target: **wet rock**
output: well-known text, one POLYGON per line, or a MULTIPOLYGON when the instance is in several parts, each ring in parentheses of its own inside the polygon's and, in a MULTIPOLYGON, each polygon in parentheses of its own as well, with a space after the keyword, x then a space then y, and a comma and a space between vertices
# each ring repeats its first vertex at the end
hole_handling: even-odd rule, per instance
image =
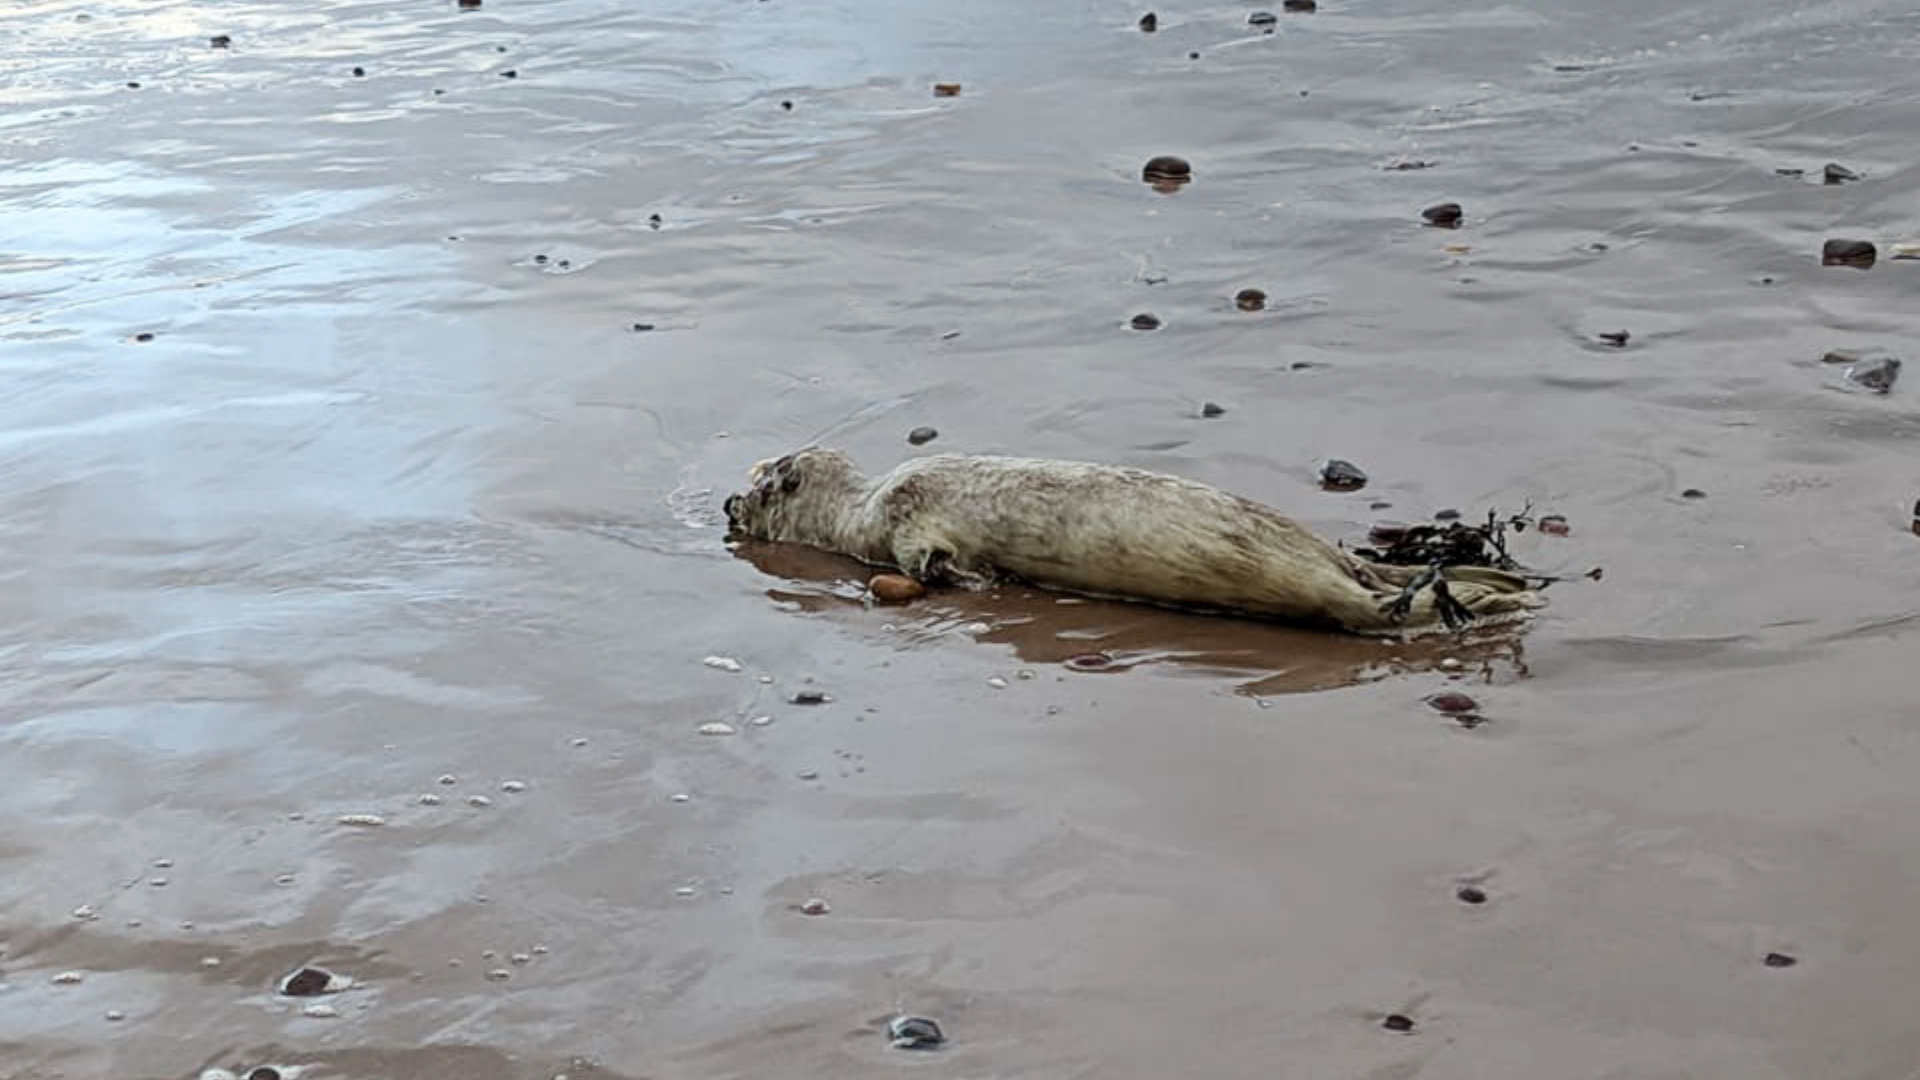
POLYGON ((1707 498, 1707 493, 1701 489, 1695 488, 1687 488, 1681 494, 1681 498, 1694 500, 1707 498))
POLYGON ((938 437, 938 433, 935 428, 927 426, 913 428, 908 434, 907 439, 910 445, 919 446, 932 441, 938 437))
POLYGON ((544 254, 536 254, 532 260, 538 265, 544 265, 548 263, 549 257, 544 254))
POLYGON ((219 34, 210 37, 210 47, 217 49, 226 49, 230 47, 232 39, 228 34, 219 34))
POLYGON ((872 577, 868 583, 868 592, 878 602, 892 604, 908 603, 924 596, 926 592, 925 586, 910 577, 893 574, 880 574, 872 577))
POLYGON ((897 1049, 930 1050, 938 1047, 946 1042, 946 1036, 937 1022, 929 1018, 905 1015, 896 1017, 889 1022, 887 1035, 892 1046, 897 1049))
POLYGON ((278 994, 289 997, 314 997, 339 992, 352 986, 352 978, 314 967, 304 967, 283 978, 278 987, 278 994))
POLYGON ((1137 24, 1140 31, 1150 33, 1157 31, 1158 25, 1157 15, 1153 12, 1148 12, 1140 17, 1137 24))
POLYGON ((1188 58, 1191 60, 1198 60, 1201 54, 1197 51, 1193 51, 1188 54, 1188 58))
POLYGON ((1597 337, 1604 343, 1617 348, 1624 348, 1630 340, 1630 332, 1623 330, 1599 333, 1597 337))
POLYGON ((730 736, 736 734, 737 730, 733 725, 720 721, 711 721, 700 724, 696 730, 699 734, 707 736, 730 736))
POLYGON ((1143 168, 1142 177, 1145 182, 1163 192, 1174 190, 1190 182, 1192 178, 1192 169, 1189 162, 1177 156, 1161 155, 1150 159, 1143 168))
POLYGON ((1422 211, 1422 217, 1429 225, 1445 228, 1458 228, 1462 222, 1464 215, 1462 206, 1455 202, 1447 202, 1428 207, 1422 211))
POLYGON ((1265 11, 1256 11, 1249 15, 1248 20, 1249 25, 1256 28, 1264 28, 1269 32, 1278 23, 1278 18, 1274 13, 1265 11))
POLYGON ((1391 163, 1384 167, 1389 171, 1417 171, 1434 167, 1435 163, 1431 161, 1414 159, 1416 160, 1402 160, 1391 163))
POLYGON ((377 828, 387 824, 386 819, 379 815, 368 813, 343 814, 337 819, 337 823, 344 826, 363 828, 377 828))
POLYGON ((1213 402, 1204 402, 1200 410, 1200 416, 1203 418, 1217 418, 1224 415, 1227 410, 1222 406, 1213 402))
POLYGON ((1851 364, 1859 362, 1862 358, 1862 354, 1856 351, 1836 349, 1828 351, 1822 355, 1821 362, 1825 364, 1851 364))
POLYGON ((790 100, 782 100, 780 103, 780 107, 785 111, 792 111, 794 107, 794 103, 790 100))
POLYGON ((151 332, 141 332, 134 335, 133 340, 140 343, 147 343, 153 341, 156 335, 151 332))
POLYGON ((1138 331, 1149 331, 1159 329, 1162 324, 1158 317, 1150 313, 1140 313, 1132 317, 1129 324, 1132 329, 1138 331))
POLYGON ((283 1075, 279 1069, 269 1066, 261 1066, 247 1073, 246 1080, 282 1080, 283 1075))
POLYGON ((1769 952, 1762 961, 1768 968, 1785 968, 1792 967, 1798 964, 1798 959, 1791 955, 1778 952, 1769 952))
POLYGON ((357 67, 352 68, 351 73, 354 77, 365 77, 365 71, 363 67, 355 66, 357 67))
POLYGON ((1085 671, 1095 671, 1107 668, 1113 663, 1113 659, 1110 655, 1103 652, 1096 652, 1076 655, 1066 660, 1066 666, 1074 670, 1085 671))
POLYGON ((1570 535, 1570 525, 1563 515, 1553 514, 1542 516, 1536 523, 1536 527, 1540 533, 1551 536, 1562 537, 1570 535))
POLYGON ((1235 294, 1234 299, 1237 308, 1242 311, 1251 312, 1263 310, 1266 306, 1267 296, 1263 291, 1257 288, 1245 288, 1235 294))
POLYGON ((458 0, 458 8, 462 10, 474 10, 482 7, 483 0, 458 0))
POLYGON ((1855 171, 1836 163, 1827 163, 1823 169, 1823 182, 1828 185, 1836 185, 1859 180, 1860 176, 1855 171))
POLYGON ((83 981, 85 975, 78 971, 63 971, 51 977, 50 982, 54 985, 77 985, 83 981))
POLYGON ((130 81, 125 84, 128 89, 137 89, 141 88, 141 83, 134 81, 130 81))
POLYGON ((650 332, 656 329, 655 324, 639 322, 635 322, 631 326, 632 331, 638 333, 650 332))
POLYGON ((710 655, 703 658, 703 665, 710 668, 731 673, 737 673, 743 670, 742 664, 736 659, 719 655, 710 655))
POLYGON ((1455 691, 1442 691, 1428 696, 1424 700, 1429 707, 1443 714, 1454 715, 1478 712, 1479 704, 1468 695, 1455 691))
POLYGON ((663 217, 658 213, 651 213, 648 219, 649 227, 654 230, 662 229, 664 222, 663 217))
POLYGON ((791 704, 814 706, 829 703, 832 699, 822 691, 810 689, 804 689, 794 693, 790 699, 791 704))
POLYGON ((1434 520, 1442 522, 1459 520, 1462 515, 1458 509, 1446 508, 1435 512, 1433 516, 1434 520))
POLYGON ((1396 1013, 1387 1015, 1380 1024, 1386 1030, 1397 1033, 1409 1033, 1414 1030, 1415 1024, 1411 1018, 1403 1014, 1396 1013))
POLYGON ((1849 384, 1877 394, 1886 394, 1891 391, 1903 366, 1900 359, 1885 357, 1857 363, 1846 371, 1845 378, 1849 384))
POLYGON ((1826 266, 1843 266, 1866 268, 1873 266, 1877 258, 1877 250, 1874 244, 1867 241, 1844 239, 1830 239, 1825 242, 1822 251, 1822 263, 1826 266))
POLYGON ((1364 487, 1368 480, 1367 475, 1356 464, 1340 459, 1329 459, 1322 466, 1319 472, 1319 484, 1325 490, 1343 492, 1356 491, 1364 487))
POLYGON ((1471 905, 1480 905, 1486 903, 1488 899, 1487 894, 1477 886, 1469 885, 1462 885, 1455 891, 1456 898, 1462 902, 1471 905))
POLYGON ((932 86, 935 97, 955 97, 961 93, 962 87, 961 83, 937 83, 932 86))
POLYGON ((813 897, 806 900, 799 906, 799 910, 802 914, 810 916, 823 916, 831 912, 831 907, 825 899, 818 897, 813 897))
POLYGON ((1317 5, 1316 0, 1283 0, 1283 11, 1290 13, 1311 13, 1317 11, 1317 5))

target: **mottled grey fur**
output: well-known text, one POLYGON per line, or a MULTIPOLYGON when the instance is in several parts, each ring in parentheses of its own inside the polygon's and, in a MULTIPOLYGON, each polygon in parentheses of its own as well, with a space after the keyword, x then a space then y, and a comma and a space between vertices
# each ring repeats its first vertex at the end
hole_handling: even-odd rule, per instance
MULTIPOLYGON (((895 566, 921 581, 978 585, 1009 574, 1036 585, 1092 595, 1320 623, 1366 634, 1417 631, 1441 626, 1431 589, 1421 591, 1402 620, 1384 610, 1418 569, 1371 563, 1344 552, 1267 506, 1194 481, 1138 469, 1011 457, 936 455, 909 460, 882 477, 868 479, 843 452, 813 447, 755 467, 753 488, 725 500, 730 527, 749 537, 806 544, 874 564, 895 566)), ((1447 571, 1450 592, 1477 621, 1511 621, 1543 603, 1522 578, 1490 569, 1456 568, 1447 571)))

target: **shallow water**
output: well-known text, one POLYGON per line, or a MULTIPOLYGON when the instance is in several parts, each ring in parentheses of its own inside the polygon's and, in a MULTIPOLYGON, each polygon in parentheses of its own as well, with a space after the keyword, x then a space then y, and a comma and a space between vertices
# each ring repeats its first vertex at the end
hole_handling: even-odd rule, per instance
POLYGON ((0 1077, 177 1077, 276 1062, 322 1077, 890 1076, 905 1063, 991 1076, 1314 1075, 1908 1077, 1920 1061, 1915 815, 1920 415, 1910 383, 1883 396, 1835 391, 1825 350, 1908 348, 1920 262, 1821 268, 1824 238, 1916 241, 1919 14, 1893 1, 1568 5, 1332 0, 1262 36, 1238 7, 1163 8, 1152 36, 1123 5, 489 1, 485 4, 13 0, 0 21, 0 803, 0 1077), (717 503, 751 462, 820 439, 881 470, 913 452, 994 451, 1124 462, 1184 473, 1266 500, 1349 542, 1375 520, 1526 504, 1569 517, 1571 536, 1521 538, 1529 564, 1604 580, 1563 584, 1523 641, 1398 645, 1011 590, 868 610, 856 566, 808 553, 723 545, 717 503), (277 978, 308 962, 354 976, 327 1019, 272 994, 277 978), (954 1041, 930 1062, 887 1048, 883 1022, 899 1008, 938 1017, 954 1041), (1420 704, 1450 682, 1479 697, 1490 722, 1464 731, 1420 704), (1190 158, 1195 180, 1171 196, 1140 183, 1140 164, 1163 152, 1190 158), (1358 461, 1373 481, 1356 495, 1320 492, 1314 470, 1327 455, 1358 461), (1420 208, 1450 198, 1467 209, 1460 231, 1422 227, 1420 208), (1094 673, 1064 663, 1097 648, 1119 662, 1094 673), (1265 313, 1234 308, 1246 286, 1270 294, 1265 313), (1865 179, 1823 186, 1828 160, 1865 179))

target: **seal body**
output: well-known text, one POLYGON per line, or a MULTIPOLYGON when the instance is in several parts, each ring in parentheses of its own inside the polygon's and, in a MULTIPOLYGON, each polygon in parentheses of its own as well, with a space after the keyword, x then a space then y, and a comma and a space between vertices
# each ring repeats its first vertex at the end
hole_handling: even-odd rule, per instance
POLYGON ((893 565, 922 582, 978 585, 1009 575, 1039 586, 1099 596, 1324 624, 1355 632, 1389 633, 1440 627, 1449 605, 1470 620, 1510 621, 1542 603, 1523 578, 1491 569, 1451 568, 1439 590, 1421 588, 1419 569, 1371 563, 1346 553, 1270 507, 1195 481, 1140 469, 1041 459, 948 454, 911 459, 883 476, 868 479, 843 452, 813 447, 755 467, 753 488, 725 500, 726 514, 734 532, 760 539, 802 543, 880 565, 893 565))

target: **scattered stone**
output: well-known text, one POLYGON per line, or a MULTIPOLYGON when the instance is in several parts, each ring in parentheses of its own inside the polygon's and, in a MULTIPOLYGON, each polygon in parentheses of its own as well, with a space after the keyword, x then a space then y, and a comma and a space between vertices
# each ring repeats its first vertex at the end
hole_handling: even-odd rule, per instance
POLYGON ((1843 350, 1838 349, 1826 351, 1821 358, 1821 362, 1827 364, 1851 364, 1859 362, 1862 357, 1861 353, 1851 350, 1843 350))
POLYGON ((1836 185, 1859 180, 1860 176, 1855 171, 1836 163, 1829 163, 1824 166, 1823 173, 1824 183, 1828 185, 1836 185))
POLYGON ((894 1049, 930 1050, 946 1043, 946 1036, 937 1022, 928 1018, 904 1015, 893 1018, 888 1024, 888 1037, 894 1049))
POLYGON ((1148 12, 1140 17, 1137 24, 1140 31, 1147 33, 1154 33, 1158 27, 1157 15, 1153 12, 1148 12))
POLYGON ((75 908, 71 913, 71 917, 77 920, 88 921, 98 918, 98 911, 91 905, 84 904, 75 908))
POLYGON ((508 69, 501 72, 501 77, 508 79, 517 79, 518 74, 516 69, 508 69))
POLYGON ((255 1069, 247 1074, 246 1080, 282 1080, 283 1075, 280 1070, 270 1066, 263 1066, 255 1069))
POLYGON ((200 966, 205 969, 218 969, 222 964, 222 958, 215 956, 202 957, 200 961, 200 966))
POLYGON ((1855 364, 1846 371, 1845 376, 1848 383, 1877 394, 1886 394, 1890 392, 1898 377, 1903 365, 1898 358, 1884 357, 1855 364))
POLYGON ((1707 498, 1707 493, 1701 489, 1695 488, 1687 488, 1681 494, 1681 498, 1694 500, 1707 498))
POLYGON ((324 1003, 311 1003, 302 1008, 302 1015, 310 1018, 325 1019, 337 1018, 340 1014, 334 1006, 324 1003))
POLYGON ((1428 696, 1424 700, 1429 707, 1444 714, 1455 715, 1477 712, 1479 708, 1478 703, 1468 695, 1455 691, 1442 691, 1428 696))
POLYGON ((142 84, 137 81, 130 81, 125 84, 128 89, 140 89, 142 84))
POLYGON ((52 976, 50 982, 54 985, 75 985, 83 982, 84 974, 78 971, 65 971, 52 976))
POLYGON ((1311 13, 1317 11, 1317 5, 1316 0, 1283 0, 1283 10, 1289 13, 1311 13))
POLYGON ((1150 313, 1140 313, 1132 317, 1129 324, 1132 329, 1138 331, 1149 331, 1159 329, 1162 324, 1158 317, 1150 313))
POLYGON ((961 93, 962 87, 961 83, 937 83, 932 86, 935 97, 955 97, 961 93))
POLYGON ((1471 905, 1478 905, 1486 903, 1488 899, 1487 894, 1477 886, 1469 885, 1462 885, 1455 891, 1456 898, 1462 902, 1471 905))
POLYGON ((716 655, 709 655, 702 660, 705 666, 718 670, 729 672, 738 672, 742 670, 742 665, 738 660, 728 657, 716 655))
POLYGON ((219 34, 210 37, 210 47, 217 49, 226 49, 230 47, 232 39, 228 34, 219 34))
POLYGON ((135 342, 145 343, 153 341, 156 335, 151 332, 139 332, 134 335, 135 342))
POLYGON ((1536 521, 1536 527, 1540 533, 1551 536, 1562 537, 1570 535, 1570 526, 1564 515, 1552 514, 1543 516, 1536 521))
POLYGON ((1457 202, 1447 202, 1428 207, 1422 211, 1422 217, 1429 225, 1445 228, 1457 228, 1461 224, 1464 214, 1462 207, 1457 202))
POLYGON ((1162 155, 1150 159, 1143 168, 1142 175, 1144 181, 1162 192, 1174 190, 1190 182, 1192 178, 1192 169, 1189 162, 1176 156, 1162 155))
POLYGON ((1248 16, 1248 25, 1258 28, 1265 28, 1268 32, 1272 32, 1271 28, 1277 24, 1278 20, 1276 15, 1271 12, 1263 11, 1256 11, 1248 16))
POLYGON ((833 699, 821 690, 805 689, 796 692, 791 696, 790 703, 798 705, 822 705, 828 703, 833 699))
POLYGON ((1600 340, 1609 345, 1619 348, 1624 348, 1630 339, 1630 333, 1624 330, 1609 332, 1602 332, 1597 335, 1600 340))
POLYGON ((1188 54, 1188 58, 1191 60, 1196 60, 1200 59, 1200 53, 1197 51, 1193 51, 1188 54))
POLYGON ((351 74, 355 77, 365 77, 365 71, 363 67, 357 66, 352 69, 351 74))
POLYGON ((482 7, 483 0, 458 0, 458 8, 462 10, 474 10, 482 7))
POLYGON ((379 815, 368 813, 343 814, 337 819, 337 823, 344 826, 368 828, 380 827, 387 824, 386 819, 379 815))
POLYGON ((164 876, 156 876, 148 880, 148 886, 158 888, 166 887, 170 882, 168 878, 164 876))
POLYGON ((1889 257, 1894 260, 1908 261, 1913 260, 1920 260, 1920 244, 1910 243, 1896 243, 1889 246, 1889 257))
POLYGON ((828 914, 831 909, 827 901, 819 897, 812 897, 803 902, 799 907, 802 914, 810 916, 822 916, 828 914))
POLYGON ((465 800, 467 805, 473 808, 480 809, 490 808, 494 804, 489 797, 484 795, 476 794, 470 796, 465 800))
POLYGON ((1860 268, 1871 268, 1877 259, 1877 250, 1874 244, 1868 241, 1841 239, 1830 239, 1825 242, 1822 251, 1822 263, 1826 266, 1846 266, 1860 268))
POLYGON ((1000 676, 991 676, 986 681, 988 686, 995 689, 1006 689, 1009 684, 1005 678, 1000 676))
POLYGON ((712 721, 698 725, 697 732, 702 735, 709 736, 730 736, 736 734, 737 729, 730 724, 720 721, 712 721))
POLYGON ((1786 968, 1795 966, 1799 962, 1797 958, 1791 955, 1778 952, 1769 952, 1762 961, 1768 968, 1786 968))
POLYGON ((1226 411, 1224 407, 1214 402, 1204 402, 1200 411, 1201 418, 1217 418, 1224 415, 1226 411))
POLYGON ((1434 520, 1443 522, 1459 520, 1462 515, 1458 509, 1446 508, 1435 512, 1433 516, 1434 520))
POLYGON ((512 974, 510 970, 505 968, 495 968, 488 971, 485 976, 488 981, 499 982, 503 982, 509 980, 512 974))
POLYGON ((1402 1014, 1395 1013, 1387 1015, 1383 1020, 1381 1026, 1386 1030, 1397 1033, 1409 1033, 1413 1031, 1415 1026, 1412 1019, 1402 1014))
POLYGON ((437 783, 444 786, 452 786, 457 784, 458 780, 456 776, 452 774, 444 774, 437 778, 437 783))
POLYGON ((794 104, 791 100, 782 100, 780 103, 780 107, 785 111, 792 111, 794 104))
POLYGON ((1237 308, 1242 311, 1251 312, 1263 310, 1266 306, 1267 296, 1262 290, 1255 288, 1245 288, 1235 294, 1234 299, 1237 308))
POLYGON ((118 1022, 125 1019, 125 1013, 119 1010, 107 1010, 104 1015, 104 1019, 109 1022, 118 1022))
POLYGON ((1385 167, 1388 171, 1417 171, 1434 167, 1436 163, 1426 160, 1411 159, 1393 162, 1385 167))
POLYGON ((1113 661, 1113 657, 1103 652, 1095 652, 1072 656, 1066 662, 1066 666, 1074 670, 1085 671, 1092 671, 1099 670, 1109 667, 1113 661))
POLYGON ((545 254, 536 254, 532 260, 538 265, 546 265, 550 258, 545 254))
POLYGON ((636 322, 631 325, 632 331, 639 333, 650 332, 656 329, 655 324, 640 322, 636 322))
POLYGON ((696 894, 696 890, 691 886, 682 886, 675 889, 675 895, 684 898, 692 897, 696 894))
POLYGON ((769 715, 761 715, 752 718, 749 722, 752 727, 765 727, 770 726, 773 722, 773 717, 769 715))
POLYGON ((1914 507, 1911 526, 1911 530, 1916 536, 1920 536, 1920 500, 1917 500, 1914 507))
POLYGON ((1356 491, 1364 487, 1368 479, 1364 471, 1352 463, 1341 459, 1329 459, 1322 466, 1319 473, 1320 486, 1325 490, 1340 492, 1356 491))
POLYGON ((935 428, 928 426, 921 426, 913 429, 907 434, 907 441, 914 446, 920 446, 932 441, 938 437, 938 433, 935 428))
POLYGON ((664 221, 662 216, 658 213, 652 213, 649 217, 648 222, 651 229, 657 230, 663 227, 664 221))
POLYGON ((510 955, 510 962, 514 964, 523 966, 531 963, 532 955, 525 952, 517 952, 510 955))
POLYGON ((278 991, 284 997, 315 997, 342 991, 353 985, 350 977, 329 972, 316 967, 304 967, 286 976, 280 983, 278 991))
POLYGON ((877 602, 893 604, 907 603, 923 597, 926 591, 923 585, 911 578, 903 575, 889 574, 877 574, 868 581, 868 591, 877 602))
POLYGON ((524 793, 528 789, 528 785, 525 781, 511 779, 501 782, 500 789, 503 793, 514 794, 524 793))
POLYGON ((813 781, 818 779, 820 775, 817 769, 802 769, 795 776, 802 781, 813 781))

